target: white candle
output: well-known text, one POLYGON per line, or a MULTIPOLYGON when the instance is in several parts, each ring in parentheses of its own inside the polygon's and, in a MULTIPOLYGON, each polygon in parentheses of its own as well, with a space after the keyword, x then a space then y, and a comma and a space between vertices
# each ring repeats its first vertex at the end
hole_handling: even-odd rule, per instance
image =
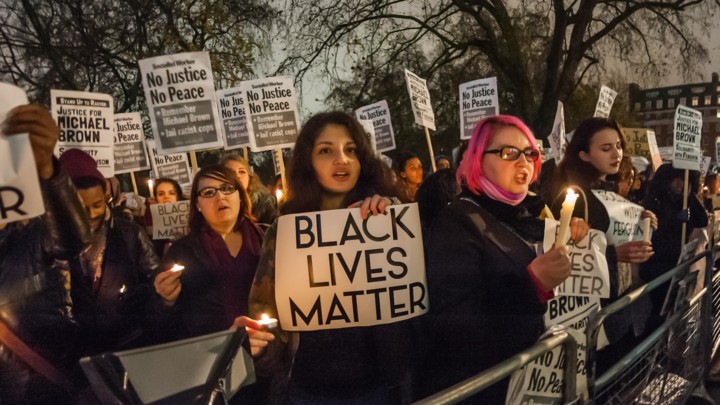
POLYGON ((261 314, 261 319, 257 322, 262 325, 267 329, 270 330, 277 328, 278 324, 278 320, 274 318, 270 318, 267 314, 261 314))
POLYGON ((184 266, 178 264, 174 264, 170 270, 170 271, 174 272, 178 272, 184 270, 184 266))
POLYGON ((643 237, 643 241, 648 242, 650 242, 650 232, 651 226, 650 228, 651 222, 651 218, 647 217, 643 219, 642 227, 643 237))
POLYGON ((570 220, 571 220, 575 205, 578 195, 570 188, 568 188, 565 200, 563 202, 560 214, 560 222, 558 232, 556 236, 555 245, 557 247, 565 245, 568 239, 570 220))
POLYGON ((149 196, 150 198, 154 198, 154 190, 153 185, 154 183, 152 179, 149 179, 147 182, 149 190, 149 196))

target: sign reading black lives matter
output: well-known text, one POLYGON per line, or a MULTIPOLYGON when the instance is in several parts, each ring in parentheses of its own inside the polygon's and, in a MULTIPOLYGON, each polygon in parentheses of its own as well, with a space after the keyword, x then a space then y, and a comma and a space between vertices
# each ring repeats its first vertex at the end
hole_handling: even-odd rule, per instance
POLYGON ((429 91, 427 87, 426 80, 421 78, 405 68, 405 74, 408 91, 411 100, 411 104, 416 124, 420 125, 433 130, 436 130, 435 123, 435 119, 431 104, 429 91))
POLYGON ((378 152, 385 152, 396 148, 393 129, 388 104, 383 100, 372 104, 361 107, 355 111, 357 120, 368 120, 372 121, 374 129, 376 146, 378 152))
POLYGON ((172 203, 154 204, 150 205, 153 227, 153 233, 152 238, 156 240, 169 239, 175 239, 188 234, 189 201, 179 201, 172 203))
POLYGON ((257 152, 293 147, 298 133, 297 105, 292 77, 280 76, 241 82, 240 87, 245 97, 245 110, 248 121, 247 127, 250 138, 251 150, 257 152))
POLYGON ((115 114, 114 156, 115 160, 115 173, 118 174, 149 169, 150 165, 145 144, 145 138, 140 113, 134 111, 133 113, 115 114))
MULTIPOLYGON (((31 218, 44 214, 45 208, 38 178, 38 174, 31 143, 27 133, 8 136, 0 134, 0 224, 4 224, 31 218)), ((28 104, 27 96, 21 88, 5 83, 0 83, 0 92, 3 96, 0 100, 0 124, 4 121, 8 112, 18 106, 28 104)))
POLYGON ((191 171, 186 153, 171 154, 163 155, 158 155, 154 141, 148 140, 147 145, 153 171, 156 178, 170 178, 175 180, 181 185, 190 185, 192 181, 191 171))
POLYGON ((702 115, 699 111, 686 107, 682 105, 678 105, 676 109, 674 124, 673 158, 672 163, 673 167, 677 169, 700 170, 700 160, 702 155, 701 144, 702 115))
POLYGON ((464 83, 459 85, 460 107, 460 120, 461 130, 460 139, 466 140, 471 138, 475 125, 482 119, 488 116, 497 115, 499 111, 499 107, 497 91, 497 83, 496 76, 464 83))
POLYGON ((250 142, 246 122, 246 113, 244 107, 244 99, 241 88, 231 88, 217 91, 217 96, 220 109, 220 113, 223 124, 223 141, 225 150, 229 150, 249 146, 250 142))
POLYGON ((222 142, 219 137, 221 133, 221 125, 216 102, 212 71, 208 52, 191 52, 143 59, 138 62, 140 69, 153 132, 157 143, 157 150, 162 154, 184 152, 194 150, 216 148, 222 147, 222 142))
POLYGON ((114 116, 113 97, 107 94, 60 90, 52 90, 51 91, 51 111, 60 129, 60 134, 54 153, 59 156, 66 150, 74 148, 83 150, 91 156, 97 162, 98 170, 107 178, 114 176, 113 128, 114 116))
POLYGON ((390 206, 386 215, 369 216, 367 220, 360 218, 360 209, 346 209, 281 216, 278 220, 275 289, 279 319, 283 330, 304 331, 369 326, 397 322, 425 314, 428 309, 428 300, 419 212, 417 204, 390 206))

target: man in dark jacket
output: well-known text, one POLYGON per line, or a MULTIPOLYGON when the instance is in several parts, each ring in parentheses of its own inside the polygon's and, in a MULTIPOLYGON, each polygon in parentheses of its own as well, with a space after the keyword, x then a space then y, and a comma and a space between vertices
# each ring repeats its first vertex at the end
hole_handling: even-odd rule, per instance
POLYGON ((89 226, 76 192, 67 174, 59 168, 53 153, 59 134, 59 129, 48 111, 37 105, 24 105, 11 110, 3 124, 3 135, 28 133, 36 162, 46 213, 40 217, 25 221, 0 226, 0 325, 2 338, 0 342, 0 404, 73 403, 75 379, 79 370, 73 344, 77 342, 75 325, 71 318, 69 302, 69 278, 52 266, 55 259, 69 259, 76 256, 90 239, 89 226), (41 360, 30 361, 25 347, 31 351, 30 356, 38 355, 41 360), (52 370, 50 381, 42 370, 52 370))
POLYGON ((85 152, 77 149, 68 149, 60 156, 60 163, 70 175, 78 191, 90 221, 92 232, 92 243, 78 257, 62 265, 69 270, 72 278, 72 299, 75 318, 80 325, 84 343, 83 356, 138 347, 150 343, 146 325, 146 308, 153 289, 151 277, 160 265, 151 242, 143 229, 130 221, 112 216, 105 195, 105 179, 98 170, 95 160, 85 152))

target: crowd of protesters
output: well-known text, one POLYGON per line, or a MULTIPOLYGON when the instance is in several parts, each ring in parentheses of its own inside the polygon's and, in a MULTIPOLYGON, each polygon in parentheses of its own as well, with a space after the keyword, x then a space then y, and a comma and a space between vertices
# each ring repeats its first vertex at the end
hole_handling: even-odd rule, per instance
MULTIPOLYGON (((59 131, 49 112, 34 104, 14 108, 3 123, 3 135, 29 132, 47 213, 29 221, 0 226, 0 327, 10 330, 46 367, 31 364, 14 348, 0 343, 0 403, 92 403, 96 400, 77 363, 81 357, 169 342, 237 327, 246 327, 259 384, 240 392, 235 401, 250 403, 315 404, 363 403, 382 404, 408 403, 439 391, 476 374, 531 346, 545 330, 543 315, 554 291, 572 272, 566 245, 539 252, 546 218, 560 215, 558 195, 571 184, 584 192, 570 223, 570 239, 578 243, 592 230, 610 232, 608 211, 592 192, 603 189, 642 204, 654 230, 652 240, 616 243, 609 236, 605 253, 610 277, 610 302, 667 271, 678 261, 683 223, 689 238, 693 230, 707 226, 707 209, 718 208, 713 199, 717 191, 714 176, 707 176, 704 196, 697 177, 691 178, 690 208, 682 209, 682 173, 664 163, 653 176, 651 169, 637 168, 626 154, 622 128, 612 120, 591 117, 576 128, 558 167, 545 165, 534 133, 518 118, 498 114, 479 121, 459 162, 440 154, 436 158, 437 171, 425 179, 421 157, 408 150, 399 154, 392 169, 374 154, 362 126, 351 116, 342 112, 317 113, 306 121, 298 136, 280 202, 260 180, 244 157, 232 153, 195 174, 188 197, 174 179, 157 179, 155 197, 146 199, 146 206, 189 199, 189 233, 172 240, 151 240, 153 218, 115 209, 123 198, 116 183, 102 177, 93 158, 79 150, 67 150, 57 159, 53 154, 59 131), (363 218, 385 213, 390 205, 418 202, 423 230, 430 311, 419 318, 385 325, 304 332, 267 331, 256 321, 261 314, 277 315, 275 272, 278 215, 359 207, 363 218), (185 270, 172 271, 172 263, 184 263, 185 270)), ((613 315, 604 324, 610 345, 598 353, 598 370, 606 369, 631 349, 647 331, 661 322, 660 309, 664 295, 662 290, 644 302, 613 315)), ((507 383, 505 379, 467 402, 504 404, 507 383)))

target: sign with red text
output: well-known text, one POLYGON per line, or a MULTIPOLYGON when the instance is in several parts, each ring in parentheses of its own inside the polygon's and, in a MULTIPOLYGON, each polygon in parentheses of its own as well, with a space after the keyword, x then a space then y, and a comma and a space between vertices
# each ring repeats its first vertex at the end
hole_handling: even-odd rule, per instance
POLYGON ((114 119, 115 128, 114 141, 114 168, 116 174, 126 173, 136 171, 149 169, 150 165, 145 144, 145 138, 140 113, 135 112, 131 113, 115 114, 114 119))
POLYGON ((499 111, 499 107, 497 89, 497 81, 496 76, 464 83, 459 85, 460 105, 460 125, 461 127, 460 140, 466 140, 471 138, 475 125, 482 119, 491 115, 497 115, 499 111))
POLYGON ((179 201, 177 202, 150 205, 151 214, 152 216, 153 232, 152 239, 156 240, 161 239, 176 239, 185 235, 188 233, 189 215, 189 201, 179 201))
POLYGON ((245 101, 245 109, 247 120, 247 126, 252 151, 256 152, 293 147, 299 131, 299 124, 295 91, 292 77, 280 76, 241 82, 240 87, 243 93, 245 101))
MULTIPOLYGON (((44 200, 40 188, 37 167, 28 133, 9 136, 0 134, 0 224, 4 224, 36 217, 45 213, 44 200)), ((21 88, 5 83, 0 83, 0 92, 3 96, 0 100, 0 124, 3 123, 8 112, 18 106, 28 104, 27 96, 21 88)))
POLYGON ((107 94, 60 90, 53 90, 51 92, 51 111, 60 129, 60 134, 55 149, 55 153, 58 157, 67 149, 79 149, 84 151, 96 161, 98 170, 104 177, 109 178, 114 176, 114 156, 113 151, 114 141, 113 136, 114 116, 113 97, 107 94))
POLYGON ((426 80, 421 78, 405 68, 405 76, 415 122, 417 124, 436 131, 435 123, 435 119, 431 104, 429 91, 426 82, 426 80))
POLYGON ((188 52, 143 59, 138 62, 140 68, 144 90, 153 132, 158 152, 165 154, 223 147, 220 137, 222 125, 219 118, 209 52, 188 52))
POLYGON ((382 101, 361 107, 355 111, 357 120, 370 120, 373 124, 376 142, 376 148, 378 152, 384 152, 396 148, 393 129, 388 105, 386 101, 382 101))
POLYGON ((424 314, 428 311, 428 301, 421 229, 417 204, 389 206, 386 215, 369 216, 365 221, 361 218, 359 209, 345 209, 281 216, 278 220, 275 265, 275 294, 280 324, 283 330, 304 331, 370 326, 398 322, 424 314))

